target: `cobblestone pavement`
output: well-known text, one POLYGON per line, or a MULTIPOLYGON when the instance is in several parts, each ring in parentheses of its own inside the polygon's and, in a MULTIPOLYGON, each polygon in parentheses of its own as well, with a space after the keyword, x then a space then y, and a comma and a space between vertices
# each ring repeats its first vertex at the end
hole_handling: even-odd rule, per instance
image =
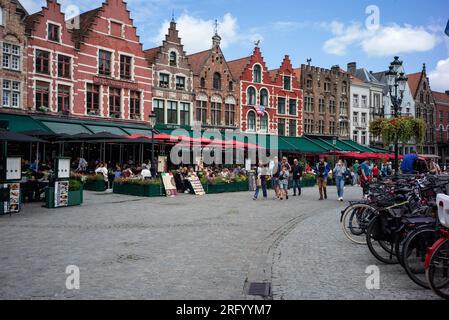
POLYGON ((334 210, 323 210, 311 216, 296 227, 294 231, 288 234, 282 243, 276 248, 273 269, 273 298, 290 300, 295 299, 306 300, 331 299, 345 300, 358 299, 367 300, 376 299, 399 300, 411 300, 438 299, 430 290, 426 290, 414 284, 400 265, 384 265, 373 257, 367 246, 353 244, 344 236, 339 223, 340 215, 334 210), (368 290, 365 285, 369 274, 365 274, 367 266, 376 265, 380 271, 380 290, 368 290))
MULTIPOLYGON (((304 196, 286 201, 262 200, 252 201, 250 193, 223 194, 200 197, 184 195, 174 198, 139 198, 120 195, 85 192, 84 206, 59 209, 45 209, 36 204, 26 205, 21 214, 0 217, 0 299, 253 299, 245 293, 248 282, 274 281, 274 298, 342 298, 359 297, 353 292, 359 292, 369 298, 357 279, 364 278, 365 258, 372 263, 365 248, 353 246, 343 238, 337 224, 337 214, 344 205, 336 201, 335 190, 330 188, 330 200, 318 202, 316 188, 304 189, 304 196), (67 290, 65 269, 69 264, 80 267, 80 290, 67 290), (348 273, 347 263, 352 257, 357 258, 348 273), (336 289, 342 286, 346 293, 339 296, 336 289), (272 275, 273 259, 275 263, 273 280, 272 275), (323 261, 329 270, 322 269, 323 261)), ((397 289, 404 292, 403 296, 391 289, 392 297, 424 297, 424 292, 417 290, 393 270, 393 280, 403 280, 397 289)), ((348 197, 357 197, 361 191, 349 188, 348 197)))

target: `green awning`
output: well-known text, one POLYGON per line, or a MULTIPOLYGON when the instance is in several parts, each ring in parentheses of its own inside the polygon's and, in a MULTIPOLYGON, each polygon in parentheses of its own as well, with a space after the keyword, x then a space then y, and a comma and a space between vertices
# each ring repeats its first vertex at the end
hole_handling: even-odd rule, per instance
POLYGON ((66 134, 73 135, 82 133, 91 134, 93 133, 81 124, 72 123, 68 122, 60 122, 46 121, 42 121, 42 123, 55 133, 58 134, 66 134))
POLYGON ((280 137, 280 150, 284 151, 288 151, 307 154, 317 154, 326 152, 327 150, 310 139, 306 137, 280 137))
POLYGON ((32 117, 25 115, 8 114, 4 113, 0 113, 0 121, 7 121, 8 125, 9 131, 15 132, 36 131, 43 131, 51 133, 49 129, 39 121, 34 120, 32 117))
POLYGON ((131 135, 138 134, 143 134, 151 136, 152 132, 150 129, 143 129, 135 128, 121 127, 122 129, 131 135))
MULTIPOLYGON (((359 152, 368 152, 370 153, 375 152, 379 152, 368 147, 361 145, 354 141, 350 140, 342 140, 343 143, 355 149, 354 151, 359 152)), ((353 150, 348 150, 351 151, 353 150)))
POLYGON ((119 127, 113 126, 108 126, 96 125, 84 124, 88 129, 94 133, 107 132, 115 135, 124 136, 128 136, 128 133, 123 130, 119 127))

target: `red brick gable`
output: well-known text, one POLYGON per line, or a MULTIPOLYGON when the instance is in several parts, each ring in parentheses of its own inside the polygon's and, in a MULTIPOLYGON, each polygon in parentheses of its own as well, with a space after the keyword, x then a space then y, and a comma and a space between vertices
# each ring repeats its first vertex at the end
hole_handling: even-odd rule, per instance
POLYGON ((262 68, 262 83, 270 85, 273 84, 271 77, 263 57, 261 51, 259 47, 255 47, 253 53, 249 58, 247 65, 246 63, 246 68, 244 68, 241 78, 242 80, 251 81, 252 83, 253 75, 253 68, 255 64, 259 64, 262 68))
POLYGON ((208 49, 210 50, 207 50, 190 55, 187 56, 187 57, 192 68, 194 75, 199 76, 205 65, 206 65, 207 61, 211 55, 212 51, 212 49, 208 49))
POLYGON ((239 80, 241 77, 244 71, 248 65, 250 61, 250 57, 245 57, 243 58, 231 61, 228 62, 228 64, 230 71, 234 78, 234 79, 239 80))
POLYGON ((280 68, 275 70, 271 70, 272 78, 274 83, 279 86, 283 86, 283 81, 282 76, 291 76, 292 78, 292 88, 295 89, 299 89, 300 87, 300 78, 298 78, 297 74, 294 69, 291 62, 290 58, 287 54, 285 56, 282 63, 280 68))

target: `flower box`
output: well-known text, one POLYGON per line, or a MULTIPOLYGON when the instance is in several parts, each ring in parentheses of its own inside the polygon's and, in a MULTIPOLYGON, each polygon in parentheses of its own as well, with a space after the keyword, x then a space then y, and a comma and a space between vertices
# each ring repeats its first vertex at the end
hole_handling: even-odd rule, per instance
POLYGON ((143 197, 158 197, 165 196, 165 191, 161 185, 155 184, 127 184, 117 183, 113 182, 113 193, 127 195, 143 197))
POLYGON ((247 181, 240 181, 242 182, 221 183, 215 184, 211 184, 203 185, 205 191, 209 194, 225 193, 249 191, 249 185, 247 181))
POLYGON ((106 185, 104 180, 100 180, 90 181, 89 180, 84 183, 84 189, 89 191, 104 192, 106 189, 106 185))

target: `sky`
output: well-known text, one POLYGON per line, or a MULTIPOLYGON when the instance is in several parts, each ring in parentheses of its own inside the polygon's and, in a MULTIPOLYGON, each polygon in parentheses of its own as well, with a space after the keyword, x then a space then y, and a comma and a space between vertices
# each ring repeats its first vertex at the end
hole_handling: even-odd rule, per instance
MULTIPOLYGON (((126 0, 128 6, 145 49, 159 46, 167 31, 173 12, 187 53, 191 54, 211 47, 214 30, 214 20, 218 19, 218 31, 222 39, 222 48, 228 61, 251 55, 255 41, 260 41, 260 46, 268 68, 274 69, 280 66, 285 55, 289 55, 295 68, 306 63, 307 59, 312 58, 312 65, 327 68, 337 64, 345 70, 348 62, 357 62, 358 66, 374 72, 386 70, 396 54, 400 57, 407 73, 421 72, 423 63, 426 63, 432 89, 436 91, 449 90, 449 37, 443 33, 449 18, 449 1, 445 0, 312 0, 286 0, 282 1, 256 0, 126 0)), ((82 12, 100 6, 103 0, 59 0, 64 11, 73 4, 82 12)), ((45 0, 20 0, 27 10, 32 13, 39 11, 45 0)))

